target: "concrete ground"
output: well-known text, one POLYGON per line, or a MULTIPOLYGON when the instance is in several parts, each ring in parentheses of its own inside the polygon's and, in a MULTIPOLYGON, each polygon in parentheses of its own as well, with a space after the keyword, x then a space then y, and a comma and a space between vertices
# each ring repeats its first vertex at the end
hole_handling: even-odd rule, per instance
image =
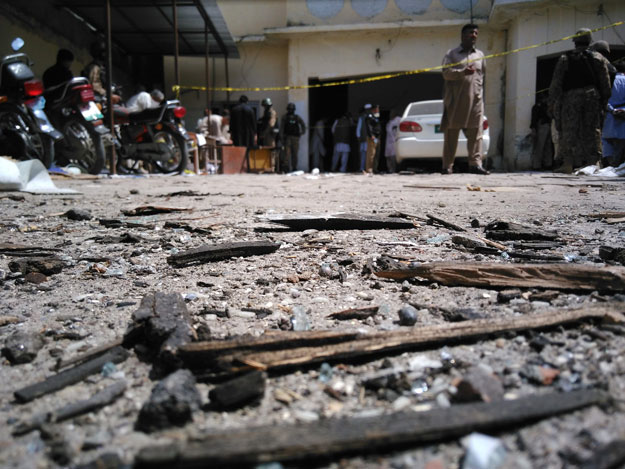
MULTIPOLYGON (((228 413, 197 409, 188 425, 147 434, 134 429, 138 413, 157 381, 150 376, 151 365, 133 355, 105 375, 97 374, 57 392, 20 405, 13 397, 13 391, 51 375, 57 360, 70 358, 122 336, 143 296, 156 290, 183 294, 195 328, 205 339, 218 340, 289 327, 294 307, 303 306, 313 330, 373 331, 402 329, 396 312, 406 304, 420 305, 416 326, 448 323, 445 310, 482 318, 516 317, 604 302, 615 305, 624 298, 613 292, 556 292, 549 300, 533 301, 531 289, 511 303, 501 303, 496 290, 380 280, 364 268, 384 256, 406 263, 442 261, 514 262, 501 253, 479 254, 453 244, 450 229, 425 223, 427 213, 440 217, 482 237, 485 224, 503 219, 558 232, 562 245, 539 253, 561 256, 562 262, 601 265, 599 246, 625 246, 625 224, 588 217, 592 214, 625 210, 625 178, 574 177, 538 172, 534 173, 384 175, 230 175, 81 179, 55 178, 56 185, 80 191, 75 195, 40 195, 0 192, 0 242, 54 248, 65 268, 41 282, 10 271, 14 255, 0 253, 0 344, 19 332, 42 337, 44 344, 32 362, 12 365, 6 357, 0 363, 0 422, 0 467, 59 467, 86 463, 107 452, 115 452, 129 464, 140 449, 151 444, 193 439, 207 432, 250 425, 310 422, 335 416, 350 418, 399 410, 416 411, 448 405, 454 394, 454 382, 468 367, 482 365, 497 376, 508 398, 596 385, 620 398, 625 390, 625 338, 617 332, 601 330, 599 325, 544 332, 549 344, 539 352, 531 346, 534 336, 525 334, 381 357, 369 362, 336 366, 330 382, 340 399, 328 394, 317 367, 270 377, 260 404, 228 413), (266 216, 340 213, 382 216, 398 212, 413 216, 414 229, 289 232, 270 230, 266 216), (21 436, 10 434, 17 422, 89 396, 115 379, 125 379, 129 385, 121 399, 103 409, 21 436), (391 366, 409 370, 417 357, 440 361, 443 349, 464 365, 445 372, 423 371, 424 392, 403 393, 394 388, 373 393, 363 385, 363 376, 391 366), (276 253, 180 268, 169 266, 167 256, 203 245, 267 239, 282 244, 276 253), (384 306, 374 319, 342 321, 327 318, 331 312, 372 305, 384 306), (556 368, 560 377, 549 385, 533 383, 522 370, 533 363, 556 368), (122 212, 147 205, 189 209, 165 214, 127 216, 122 212), (62 215, 70 209, 88 210, 93 219, 75 222, 62 215), (345 265, 342 281, 324 274, 323 267, 339 264, 345 265), (271 313, 262 318, 246 314, 245 308, 263 308, 271 313), (104 226, 99 219, 118 219, 129 223, 117 228, 104 226), (132 245, 118 237, 129 234, 142 238, 132 245), (228 307, 231 317, 221 317, 213 312, 228 307)), ((545 468, 576 467, 603 444, 625 437, 625 412, 617 406, 606 408, 593 407, 498 433, 510 459, 503 467, 545 468)), ((361 468, 461 467, 464 450, 458 439, 444 442, 310 463, 322 467, 361 468)), ((213 383, 198 383, 204 404, 213 383)))

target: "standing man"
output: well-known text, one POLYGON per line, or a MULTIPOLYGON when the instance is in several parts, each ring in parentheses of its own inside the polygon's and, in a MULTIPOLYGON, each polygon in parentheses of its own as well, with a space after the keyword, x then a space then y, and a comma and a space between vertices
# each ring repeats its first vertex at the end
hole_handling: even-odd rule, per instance
POLYGON ((532 156, 531 157, 532 170, 539 170, 543 168, 551 168, 553 163, 553 155, 551 133, 551 117, 548 112, 548 107, 547 103, 548 97, 545 93, 539 93, 536 98, 536 102, 531 111, 531 122, 530 126, 533 142, 532 156))
POLYGON ((277 112, 273 108, 271 98, 264 98, 261 103, 264 109, 263 115, 259 121, 259 127, 258 131, 259 135, 259 145, 273 148, 277 146, 277 139, 279 131, 277 112))
POLYGON ((359 164, 359 171, 364 173, 366 166, 367 138, 365 126, 365 122, 366 116, 371 112, 372 105, 367 103, 364 106, 360 113, 357 121, 356 130, 356 137, 358 142, 359 164))
POLYGON ((45 71, 43 75, 43 84, 47 94, 48 99, 54 100, 62 96, 64 87, 60 86, 73 79, 73 74, 71 70, 71 66, 74 60, 74 56, 72 52, 66 49, 59 49, 57 54, 56 63, 45 71), (57 88, 54 90, 50 91, 51 88, 57 88))
POLYGON ((550 112, 554 116, 559 134, 559 156, 563 161, 562 166, 554 171, 570 174, 575 167, 598 163, 602 159, 601 130, 604 110, 610 95, 610 80, 608 72, 608 61, 600 54, 588 49, 592 39, 590 29, 585 28, 578 30, 574 39, 575 49, 560 56, 555 69, 549 91, 549 104, 550 112))
POLYGON ((444 109, 441 124, 441 129, 444 133, 444 141, 442 174, 452 174, 459 133, 461 129, 467 139, 467 144, 469 167, 469 172, 486 175, 490 173, 482 167, 482 140, 484 108, 484 85, 485 67, 484 54, 475 47, 479 30, 478 26, 474 24, 468 24, 462 27, 460 47, 448 50, 443 60, 443 66, 449 66, 443 69, 444 87, 444 109))
POLYGON ((288 103, 287 108, 287 112, 282 119, 281 124, 281 130, 280 134, 284 140, 286 164, 283 166, 290 172, 295 171, 297 167, 300 137, 306 132, 306 124, 300 116, 295 114, 296 107, 294 103, 288 103))
POLYGON ((331 171, 337 171, 337 169, 344 173, 347 171, 350 149, 350 135, 352 126, 351 115, 348 111, 333 123, 332 130, 334 141, 334 148, 332 160, 331 171))
MULTIPOLYGON (((91 85, 96 96, 96 101, 102 101, 106 99, 107 90, 106 89, 108 85, 107 80, 107 75, 105 66, 106 58, 106 43, 102 40, 97 40, 90 45, 90 52, 92 56, 92 60, 81 73, 83 76, 88 78, 91 85)), ((111 97, 113 104, 119 104, 121 101, 121 96, 113 93, 111 97)))
POLYGON ((603 128, 603 138, 604 166, 618 166, 625 161, 625 62, 619 62, 616 66, 617 71, 612 89, 612 93, 607 106, 608 110, 603 128))
POLYGON ((326 131, 325 124, 325 120, 321 117, 314 125, 311 129, 310 153, 311 157, 311 170, 315 168, 319 169, 320 171, 324 169, 324 159, 326 155, 325 135, 326 131))
POLYGON ((379 118, 379 107, 377 104, 372 107, 371 112, 368 113, 365 118, 365 127, 367 139, 366 160, 366 172, 371 173, 377 172, 378 158, 376 158, 378 149, 378 145, 381 133, 381 126, 379 118))
POLYGON ((254 111, 248 104, 248 98, 246 95, 242 95, 239 99, 239 103, 232 109, 230 120, 230 131, 232 136, 233 144, 236 146, 243 146, 249 148, 247 149, 254 147, 256 139, 256 116, 254 111))

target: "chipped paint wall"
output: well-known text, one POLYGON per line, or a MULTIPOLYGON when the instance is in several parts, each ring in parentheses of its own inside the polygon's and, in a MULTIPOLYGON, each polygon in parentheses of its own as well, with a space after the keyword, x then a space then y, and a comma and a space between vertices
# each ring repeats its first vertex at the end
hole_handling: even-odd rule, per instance
POLYGON ((469 19, 472 5, 474 18, 484 19, 488 17, 492 4, 491 0, 321 0, 293 0, 287 2, 287 25, 291 26, 308 25, 330 25, 391 22, 402 21, 437 21, 444 20, 469 19))

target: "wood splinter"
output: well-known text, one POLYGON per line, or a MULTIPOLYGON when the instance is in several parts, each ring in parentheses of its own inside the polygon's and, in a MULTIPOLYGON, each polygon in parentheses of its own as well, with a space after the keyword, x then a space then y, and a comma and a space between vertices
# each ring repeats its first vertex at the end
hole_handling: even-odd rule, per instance
POLYGON ((391 448, 409 444, 414 446, 462 436, 474 431, 495 431, 521 425, 590 406, 608 403, 612 399, 606 393, 596 390, 581 390, 568 393, 553 393, 528 396, 513 400, 504 400, 488 403, 463 404, 424 412, 400 412, 372 417, 348 418, 329 418, 310 423, 248 427, 212 433, 203 440, 188 443, 145 447, 136 455, 134 468, 138 469, 162 467, 172 468, 219 467, 228 467, 236 465, 251 465, 269 461, 291 461, 323 458, 340 454, 379 451, 387 451, 391 448))

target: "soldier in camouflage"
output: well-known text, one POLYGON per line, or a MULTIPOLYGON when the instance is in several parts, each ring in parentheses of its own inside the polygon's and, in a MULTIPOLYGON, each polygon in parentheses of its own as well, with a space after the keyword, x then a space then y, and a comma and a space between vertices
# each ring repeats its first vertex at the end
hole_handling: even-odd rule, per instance
POLYGON ((591 30, 585 28, 578 30, 574 39, 575 49, 564 54, 558 60, 549 90, 549 109, 555 120, 560 142, 559 154, 563 161, 562 165, 556 172, 572 173, 573 168, 597 163, 602 159, 601 132, 604 111, 611 92, 608 70, 608 61, 600 54, 588 49, 592 39, 591 30))

